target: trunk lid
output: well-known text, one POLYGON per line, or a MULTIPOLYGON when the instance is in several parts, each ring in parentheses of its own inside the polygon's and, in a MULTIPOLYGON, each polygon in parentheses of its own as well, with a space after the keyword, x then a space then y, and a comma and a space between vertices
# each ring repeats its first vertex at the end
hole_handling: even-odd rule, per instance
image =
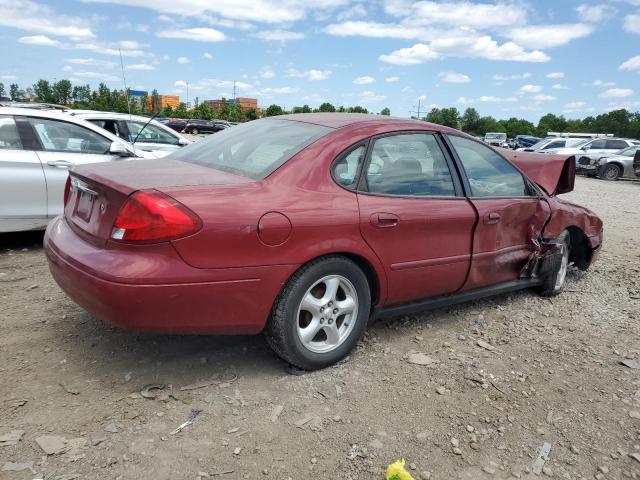
POLYGON ((153 189, 163 191, 181 187, 228 185, 251 183, 252 179, 227 173, 217 170, 176 160, 164 159, 155 160, 135 160, 123 162, 107 162, 77 167, 71 170, 71 190, 64 214, 71 227, 85 239, 96 245, 104 246, 110 237, 113 225, 120 209, 134 191, 153 189))

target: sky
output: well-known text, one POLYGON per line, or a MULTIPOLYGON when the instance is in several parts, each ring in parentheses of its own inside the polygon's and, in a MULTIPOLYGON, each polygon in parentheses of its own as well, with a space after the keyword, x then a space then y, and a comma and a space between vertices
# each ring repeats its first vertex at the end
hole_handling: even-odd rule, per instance
POLYGON ((362 105, 375 113, 388 106, 393 115, 405 117, 436 107, 476 107, 481 114, 505 119, 514 116, 534 121, 547 112, 578 118, 620 108, 640 111, 640 0, 610 0, 605 3, 567 0, 507 1, 301 0, 0 0, 0 82, 28 87, 42 77, 51 81, 66 78, 78 84, 106 82, 110 88, 123 88, 119 51, 123 58, 127 87, 178 95, 191 101, 233 96, 234 80, 237 96, 256 97, 261 107, 275 103, 288 108, 305 104, 315 107, 325 101, 344 106, 362 105))

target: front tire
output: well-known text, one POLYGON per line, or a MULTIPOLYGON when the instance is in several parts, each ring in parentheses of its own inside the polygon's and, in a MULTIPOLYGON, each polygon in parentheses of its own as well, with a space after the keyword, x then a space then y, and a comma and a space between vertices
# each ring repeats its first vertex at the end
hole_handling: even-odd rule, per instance
POLYGON ((610 164, 603 166, 600 172, 600 178, 609 181, 613 181, 617 180, 621 175, 621 170, 619 166, 614 164, 610 164))
POLYGON ((271 317, 265 330, 265 338, 276 354, 289 363, 303 369, 310 370, 320 369, 334 364, 348 355, 364 332, 369 317, 371 305, 371 293, 366 275, 353 261, 341 256, 322 257, 300 268, 287 283, 277 298, 272 309, 271 317))
POLYGON ((547 297, 555 296, 561 293, 564 287, 569 264, 571 243, 569 231, 565 230, 560 234, 557 240, 562 243, 562 255, 555 255, 549 259, 550 263, 547 269, 547 273, 539 289, 540 295, 547 297))
POLYGON ((192 134, 197 135, 199 134, 199 130, 197 128, 193 128, 191 131, 192 134))

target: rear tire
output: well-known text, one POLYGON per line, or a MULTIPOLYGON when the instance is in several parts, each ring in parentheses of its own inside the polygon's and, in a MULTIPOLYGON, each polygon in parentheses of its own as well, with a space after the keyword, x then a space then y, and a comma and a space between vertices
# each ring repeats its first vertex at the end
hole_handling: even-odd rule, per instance
POLYGON ((193 128, 191 131, 191 133, 195 135, 199 134, 199 130, 197 128, 193 128))
POLYGON ((267 342, 277 355, 291 364, 303 369, 312 370, 320 369, 334 364, 345 357, 354 348, 364 332, 368 321, 371 305, 371 293, 366 275, 354 262, 342 256, 329 256, 312 261, 296 272, 283 288, 273 305, 271 316, 264 333, 267 342))
POLYGON ((555 255, 549 259, 550 263, 547 274, 538 290, 540 295, 547 297, 555 296, 561 293, 564 287, 569 264, 571 242, 570 239, 570 233, 565 229, 559 236, 557 240, 563 243, 562 255, 555 255))
POLYGON ((621 170, 619 166, 614 164, 608 164, 603 166, 600 172, 600 178, 609 181, 613 181, 617 180, 621 175, 621 170))

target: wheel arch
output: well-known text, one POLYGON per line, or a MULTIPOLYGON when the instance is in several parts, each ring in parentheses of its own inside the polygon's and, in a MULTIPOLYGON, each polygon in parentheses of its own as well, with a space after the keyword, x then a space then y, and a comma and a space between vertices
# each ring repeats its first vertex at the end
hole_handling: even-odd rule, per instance
POLYGON ((614 165, 618 167, 619 171, 619 177, 623 176, 624 174, 624 167, 620 162, 616 161, 610 161, 600 167, 599 176, 603 178, 603 173, 606 168, 611 165, 614 165))
POLYGON ((574 263, 580 270, 586 270, 590 263, 590 258, 591 252, 588 244, 588 240, 587 236, 582 229, 573 225, 565 228, 570 234, 570 254, 569 261, 574 263))

